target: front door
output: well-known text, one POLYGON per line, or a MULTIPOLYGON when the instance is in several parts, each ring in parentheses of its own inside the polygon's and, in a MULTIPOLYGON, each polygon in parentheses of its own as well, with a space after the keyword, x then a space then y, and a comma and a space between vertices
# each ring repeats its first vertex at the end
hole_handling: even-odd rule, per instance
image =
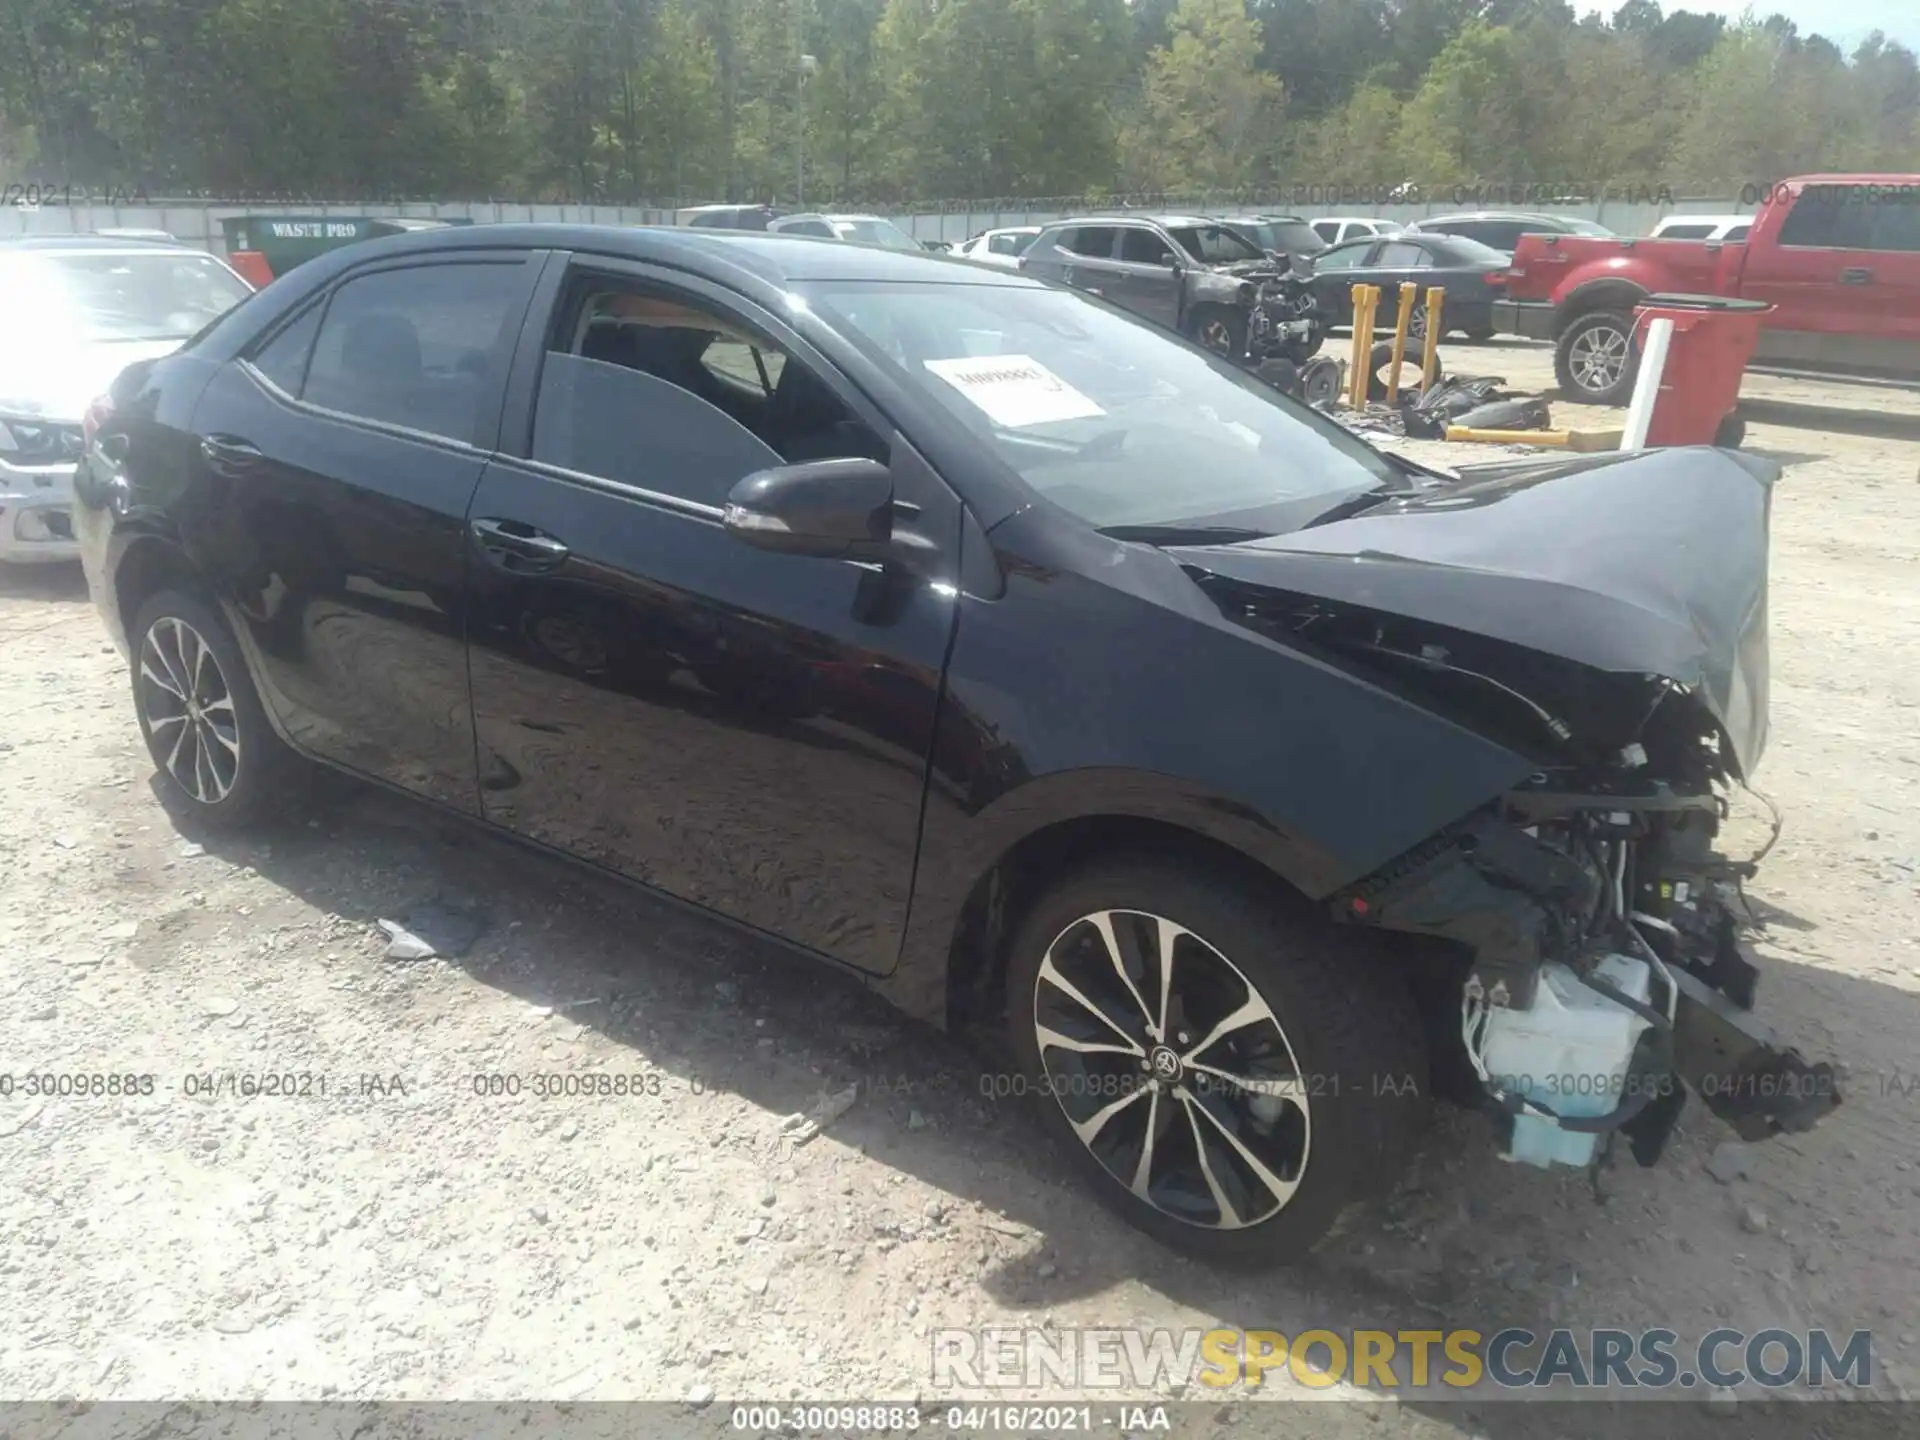
POLYGON ((477 810, 464 642, 467 509, 498 429, 504 383, 541 256, 501 252, 479 259, 443 257, 355 272, 213 379, 192 416, 211 503, 191 521, 190 543, 214 578, 262 682, 263 698, 287 733, 307 752, 469 812, 477 810))
POLYGON ((531 396, 531 420, 485 473, 470 510, 474 562, 470 657, 484 815, 491 821, 725 915, 873 972, 892 969, 905 920, 942 667, 955 617, 951 587, 842 562, 763 553, 730 538, 719 522, 730 487, 749 472, 791 461, 857 454, 890 461, 899 493, 944 548, 958 543, 958 502, 781 322, 721 292, 635 270, 575 262, 542 340, 524 347, 514 382, 531 396))

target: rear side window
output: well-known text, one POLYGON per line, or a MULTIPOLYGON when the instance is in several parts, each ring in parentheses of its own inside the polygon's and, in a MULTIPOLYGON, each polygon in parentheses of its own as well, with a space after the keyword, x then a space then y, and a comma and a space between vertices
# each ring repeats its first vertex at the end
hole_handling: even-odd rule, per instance
POLYGON ((524 266, 516 262, 440 264, 381 271, 350 280, 334 293, 316 339, 301 399, 355 417, 395 424, 465 442, 473 442, 495 363, 522 308, 524 266))
POLYGON ((1060 248, 1078 255, 1094 258, 1110 258, 1113 253, 1116 235, 1116 228, 1108 226, 1094 227, 1080 227, 1062 232, 1055 242, 1060 248))
POLYGON ((1723 238, 1729 242, 1745 240, 1751 232, 1751 224, 1740 224, 1730 228, 1723 238))
POLYGON ((1920 204, 1913 192, 1885 198, 1874 208, 1872 216, 1871 246, 1874 250, 1911 253, 1920 251, 1920 204))
POLYGON ((324 303, 317 303, 308 307, 300 316, 279 331, 251 359, 251 364, 287 396, 297 397, 301 395, 314 342, 319 330, 324 303))
POLYGON ((1688 239, 1704 239, 1710 236, 1714 228, 1712 224, 1680 224, 1661 228, 1657 233, 1657 238, 1688 239))
POLYGON ((1425 268, 1431 265, 1431 257, 1423 247, 1408 242, 1394 241, 1385 244, 1376 263, 1381 267, 1391 269, 1404 269, 1425 268))
POLYGON ((836 238, 834 230, 823 221, 799 221, 780 224, 778 233, 832 239, 836 238))
POLYGON ((1336 242, 1340 236, 1340 224, 1333 222, 1322 221, 1313 223, 1312 228, 1321 239, 1329 244, 1336 242))
POLYGON ((998 234, 988 238, 988 249, 992 254, 1016 256, 1028 249, 1036 237, 1032 235, 1010 234, 998 234))

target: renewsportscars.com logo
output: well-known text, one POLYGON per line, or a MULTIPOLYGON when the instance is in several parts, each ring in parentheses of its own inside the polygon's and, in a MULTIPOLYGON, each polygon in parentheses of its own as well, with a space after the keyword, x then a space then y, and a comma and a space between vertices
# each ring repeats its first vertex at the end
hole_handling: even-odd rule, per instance
POLYGON ((1489 1385, 1499 1390, 1691 1390, 1697 1388, 1871 1387, 1872 1333, 1855 1330, 1842 1339, 1827 1331, 1715 1329, 1688 1346, 1673 1329, 1555 1329, 1544 1334, 1512 1326, 1503 1330, 1304 1330, 1290 1337, 1273 1330, 1005 1329, 942 1329, 931 1332, 932 1378, 935 1387, 968 1390, 1157 1390, 1167 1386, 1197 1387, 1200 1393, 1251 1390, 1276 1382, 1320 1390, 1342 1384, 1375 1390, 1424 1389, 1434 1384, 1462 1391, 1489 1385))

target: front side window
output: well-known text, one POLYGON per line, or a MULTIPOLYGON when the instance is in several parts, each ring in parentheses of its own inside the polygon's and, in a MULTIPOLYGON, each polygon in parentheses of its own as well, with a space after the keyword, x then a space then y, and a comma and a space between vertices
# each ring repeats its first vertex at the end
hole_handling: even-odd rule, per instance
POLYGON ((1227 523, 1288 530, 1335 500, 1373 488, 1396 475, 1386 461, 1348 432, 1230 365, 1190 349, 1154 327, 1105 310, 1069 292, 996 286, 817 282, 803 292, 816 316, 902 383, 951 413, 996 457, 1042 495, 1095 527, 1227 523))
POLYGON ((1175 264, 1176 257, 1173 250, 1157 232, 1140 227, 1130 227, 1122 231, 1120 258, 1126 262, 1166 267, 1175 264))
POLYGON ((579 280, 558 337, 545 358, 535 412, 532 459, 563 468, 718 508, 738 480, 758 469, 806 460, 852 456, 885 459, 886 449, 825 382, 779 347, 735 322, 684 301, 587 276, 579 280))
POLYGON ((1323 241, 1329 244, 1336 242, 1340 237, 1341 226, 1336 222, 1328 221, 1318 221, 1313 223, 1312 228, 1323 241))
POLYGON ((1659 231, 1657 238, 1686 239, 1705 239, 1711 235, 1715 226, 1711 224, 1680 224, 1662 227, 1659 231))
POLYGON ((1175 226, 1169 232, 1176 243, 1194 258, 1209 264, 1232 263, 1264 259, 1264 253, 1258 247, 1224 226, 1217 225, 1175 226))
POLYGON ((523 311, 523 266, 517 262, 431 264, 379 271, 349 280, 333 293, 320 326, 300 399, 354 417, 389 423, 466 442, 474 441, 495 365, 523 311))
POLYGON ((803 221, 782 222, 778 226, 778 233, 831 239, 836 238, 834 230, 823 221, 803 221))

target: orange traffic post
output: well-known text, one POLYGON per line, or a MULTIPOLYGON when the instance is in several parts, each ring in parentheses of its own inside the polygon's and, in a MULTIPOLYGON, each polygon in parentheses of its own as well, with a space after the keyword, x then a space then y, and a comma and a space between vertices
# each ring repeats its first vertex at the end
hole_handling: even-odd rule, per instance
POLYGON ((1432 287, 1426 293, 1427 320, 1422 359, 1422 387, 1423 393, 1434 385, 1438 378, 1438 362, 1437 347, 1442 328, 1445 291, 1443 287, 1432 287))
POLYGON ((1397 404, 1400 385, 1400 376, 1411 319, 1418 296, 1418 287, 1414 285, 1403 285, 1400 290, 1388 385, 1387 403, 1390 407, 1397 404))
POLYGON ((1348 401, 1351 408, 1359 409, 1365 406, 1371 369, 1370 358, 1375 315, 1379 292, 1377 287, 1357 283, 1352 289, 1353 314, 1352 359, 1350 367, 1348 401))

